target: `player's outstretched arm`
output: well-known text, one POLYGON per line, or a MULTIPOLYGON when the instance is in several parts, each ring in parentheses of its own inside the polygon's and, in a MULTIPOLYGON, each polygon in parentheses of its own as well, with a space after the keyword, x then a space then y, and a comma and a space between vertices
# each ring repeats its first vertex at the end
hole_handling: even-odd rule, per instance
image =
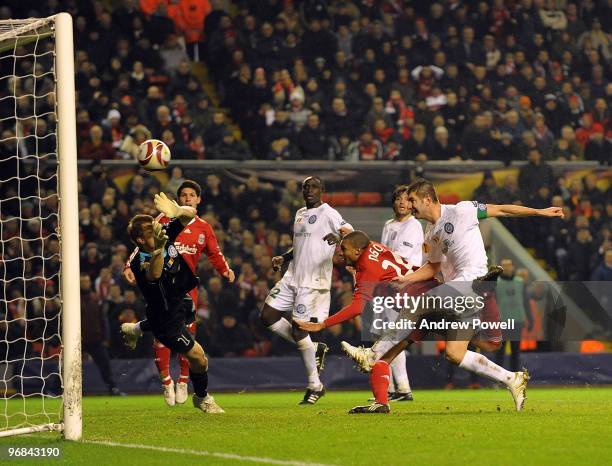
POLYGON ((441 264, 440 262, 431 263, 433 262, 427 262, 418 269, 418 270, 412 273, 409 273, 403 276, 399 276, 391 280, 396 286, 400 287, 404 286, 409 283, 414 283, 428 280, 432 279, 440 270, 441 264))
POLYGON ((172 219, 179 218, 180 222, 185 226, 195 217, 197 212, 195 208, 188 206, 179 206, 177 202, 167 197, 165 193, 162 192, 155 195, 154 202, 157 209, 166 216, 172 219))
POLYGON ((563 218, 563 210, 559 207, 550 207, 543 209, 538 209, 529 207, 514 205, 509 205, 505 204, 503 205, 487 204, 487 217, 521 217, 532 216, 555 217, 559 217, 563 218))
POLYGON ((151 254, 151 260, 146 274, 147 278, 150 282, 157 281, 161 276, 163 270, 164 260, 163 254, 165 245, 168 239, 168 238, 162 225, 155 220, 153 223, 153 231, 155 242, 155 249, 151 254))

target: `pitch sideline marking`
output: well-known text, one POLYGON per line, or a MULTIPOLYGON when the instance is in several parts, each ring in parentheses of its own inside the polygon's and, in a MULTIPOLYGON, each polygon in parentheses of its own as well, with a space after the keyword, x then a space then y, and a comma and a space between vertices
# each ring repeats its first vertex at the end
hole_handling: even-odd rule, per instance
POLYGON ((246 456, 235 454, 227 453, 211 452, 200 450, 185 449, 127 443, 123 443, 108 441, 84 440, 79 443, 90 444, 137 449, 151 450, 163 452, 186 454, 200 456, 209 456, 227 459, 231 459, 241 461, 289 466, 335 466, 330 464, 303 462, 299 461, 281 460, 271 458, 251 456, 246 456))

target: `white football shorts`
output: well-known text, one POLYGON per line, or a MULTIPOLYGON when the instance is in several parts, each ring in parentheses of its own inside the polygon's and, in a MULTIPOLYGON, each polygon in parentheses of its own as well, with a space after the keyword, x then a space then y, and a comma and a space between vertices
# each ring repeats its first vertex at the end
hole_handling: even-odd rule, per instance
POLYGON ((329 315, 330 301, 330 290, 326 289, 317 289, 302 287, 296 287, 289 284, 282 278, 271 290, 266 299, 265 303, 277 310, 281 312, 291 312, 294 320, 311 321, 311 319, 316 318, 316 322, 322 323, 329 315))

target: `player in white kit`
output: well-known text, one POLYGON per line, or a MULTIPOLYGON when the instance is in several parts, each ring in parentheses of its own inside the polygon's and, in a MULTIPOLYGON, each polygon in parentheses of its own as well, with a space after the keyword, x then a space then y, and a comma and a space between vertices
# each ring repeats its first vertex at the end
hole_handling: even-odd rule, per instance
MULTIPOLYGON (((402 257, 409 265, 420 267, 422 262, 423 229, 420 222, 412 215, 412 206, 408 199, 408 186, 402 185, 395 189, 393 195, 393 205, 394 217, 385 223, 381 237, 381 243, 402 257)), ((389 401, 412 401, 413 399, 406 368, 406 354, 403 350, 390 364, 392 378, 389 386, 389 401)))
MULTIPOLYGON (((454 205, 443 205, 439 203, 433 184, 425 180, 417 180, 409 186, 409 197, 415 217, 428 221, 423 248, 425 254, 423 266, 415 272, 395 278, 399 286, 430 279, 439 272, 444 259, 443 271, 445 283, 427 293, 439 296, 466 296, 473 293, 471 283, 487 273, 487 257, 479 227, 479 220, 489 217, 519 217, 530 216, 563 217, 562 209, 554 207, 536 209, 522 206, 485 204, 474 201, 464 201, 454 205)), ((445 353, 447 360, 465 369, 503 384, 509 389, 513 397, 517 412, 523 408, 527 382, 529 378, 527 371, 510 372, 494 363, 483 355, 466 349, 471 340, 478 346, 479 342, 473 329, 447 332, 445 353)), ((371 383, 376 398, 386 393, 389 377, 389 365, 398 354, 406 349, 413 342, 409 337, 395 344, 382 355, 373 349, 349 347, 343 342, 343 348, 358 363, 362 370, 371 371, 371 383)), ((375 402, 371 406, 354 408, 353 413, 389 412, 375 402)))
POLYGON ((294 225, 293 248, 285 254, 273 258, 273 267, 278 268, 288 262, 288 267, 283 277, 270 291, 260 315, 262 322, 273 332, 296 345, 301 354, 305 366, 308 379, 308 386, 301 404, 314 404, 326 393, 318 375, 323 367, 325 353, 328 348, 322 343, 313 344, 309 333, 292 324, 291 319, 304 321, 323 322, 329 315, 331 281, 333 266, 332 260, 338 235, 342 236, 353 230, 337 211, 321 200, 323 188, 322 181, 316 177, 307 177, 302 184, 302 192, 306 205, 296 212, 294 225))

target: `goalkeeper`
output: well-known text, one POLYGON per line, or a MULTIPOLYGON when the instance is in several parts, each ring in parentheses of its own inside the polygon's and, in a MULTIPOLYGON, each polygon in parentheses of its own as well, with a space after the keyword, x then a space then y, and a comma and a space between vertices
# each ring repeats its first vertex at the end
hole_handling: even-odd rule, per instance
POLYGON ((159 341, 172 350, 183 355, 188 359, 190 376, 194 387, 193 405, 206 413, 224 413, 223 409, 217 405, 212 396, 207 393, 208 379, 207 371, 208 361, 201 345, 196 342, 186 326, 186 313, 182 302, 186 293, 198 285, 198 280, 189 266, 173 244, 175 239, 183 229, 196 215, 196 210, 192 207, 179 205, 162 193, 155 196, 154 202, 157 209, 172 220, 165 228, 149 215, 136 215, 129 221, 128 232, 133 242, 138 246, 139 250, 130 263, 134 276, 147 304, 146 311, 147 319, 132 326, 121 326, 128 345, 133 345, 144 331, 150 330, 159 341))

